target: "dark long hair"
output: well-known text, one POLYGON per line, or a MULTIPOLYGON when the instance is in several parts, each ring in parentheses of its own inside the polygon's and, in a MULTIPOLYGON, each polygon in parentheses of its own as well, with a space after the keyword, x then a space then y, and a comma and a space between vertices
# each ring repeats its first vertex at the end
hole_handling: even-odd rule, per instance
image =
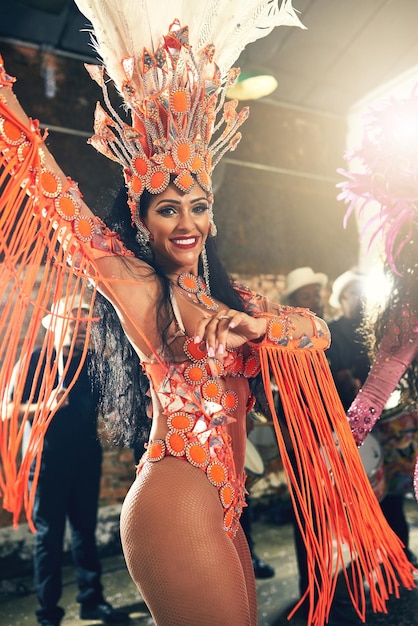
MULTIPOLYGON (((147 439, 150 428, 150 421, 146 414, 150 403, 149 392, 149 382, 141 367, 140 360, 127 338, 124 332, 114 308, 106 298, 97 293, 94 313, 101 321, 93 325, 91 337, 94 357, 92 358, 91 373, 98 385, 100 410, 115 442, 134 447, 147 439)), ((161 296, 156 308, 157 325, 161 335, 163 348, 169 353, 167 342, 167 332, 174 317, 170 299, 170 282, 155 260, 144 255, 144 249, 136 240, 136 229, 132 224, 131 216, 127 201, 126 190, 124 186, 119 191, 111 208, 104 220, 109 228, 118 234, 125 246, 150 266, 150 272, 155 274, 161 286, 161 296)), ((234 290, 229 277, 218 256, 215 238, 209 236, 206 242, 206 249, 210 275, 210 286, 212 295, 227 306, 236 310, 245 311, 241 296, 234 290)), ((141 217, 146 217, 152 195, 145 191, 142 195, 139 209, 141 217)), ((203 275, 203 268, 199 260, 199 273, 203 275)))

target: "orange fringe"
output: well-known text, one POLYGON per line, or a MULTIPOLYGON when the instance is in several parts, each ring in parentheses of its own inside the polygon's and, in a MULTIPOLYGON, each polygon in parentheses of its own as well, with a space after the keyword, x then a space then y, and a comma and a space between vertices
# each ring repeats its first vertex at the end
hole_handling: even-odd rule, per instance
POLYGON ((399 598, 400 583, 408 589, 414 588, 413 566, 407 561, 402 544, 385 519, 366 474, 343 408, 334 384, 325 355, 322 351, 264 346, 259 349, 264 385, 272 415, 280 451, 298 524, 305 542, 308 557, 309 586, 304 596, 290 614, 289 619, 309 595, 309 610, 308 624, 322 626, 327 622, 341 567, 353 606, 362 621, 366 619, 366 602, 364 582, 370 587, 370 600, 374 611, 387 612, 386 603, 390 593, 399 598), (273 377, 278 387, 287 425, 296 458, 296 467, 292 466, 286 448, 279 420, 276 414, 270 381, 273 377), (345 569, 351 561, 349 572, 345 569))
MULTIPOLYGON (((28 140, 26 149, 20 153, 0 138, 0 297, 2 304, 0 314, 0 404, 1 408, 0 431, 0 495, 3 499, 3 507, 13 513, 13 524, 16 528, 24 507, 31 530, 35 530, 31 518, 35 489, 39 472, 43 440, 43 436, 55 412, 38 409, 34 417, 28 450, 23 459, 20 451, 24 428, 29 414, 19 415, 24 383, 27 376, 29 361, 25 356, 30 355, 36 346, 42 343, 42 355, 51 355, 54 348, 54 333, 46 333, 39 340, 42 318, 49 312, 52 303, 66 297, 70 304, 75 294, 83 294, 87 287, 86 273, 91 267, 88 261, 81 259, 80 268, 68 269, 69 255, 58 243, 58 234, 51 225, 54 211, 53 200, 41 205, 37 192, 37 174, 42 170, 38 150, 43 141, 36 127, 30 130, 0 101, 0 113, 24 133, 28 140), (35 463, 34 488, 28 493, 28 480, 31 464, 35 463), (10 402, 11 379, 15 379, 12 402, 10 402)), ((57 361, 45 370, 38 404, 48 401, 57 373, 61 377, 65 376, 65 371, 59 373, 57 361)), ((80 248, 74 237, 65 248, 73 252, 80 248)), ((32 399, 36 384, 34 379, 31 394, 32 399)))

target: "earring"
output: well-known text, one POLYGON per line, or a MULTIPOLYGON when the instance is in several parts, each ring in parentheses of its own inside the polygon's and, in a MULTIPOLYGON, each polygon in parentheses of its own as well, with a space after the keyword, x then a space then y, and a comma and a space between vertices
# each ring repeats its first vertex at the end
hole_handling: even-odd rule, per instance
POLYGON ((206 245, 205 245, 202 250, 201 254, 201 258, 203 270, 203 276, 206 287, 206 291, 210 296, 210 292, 209 271, 209 266, 208 262, 206 249, 206 245))
POLYGON ((214 218, 213 209, 212 205, 210 205, 209 210, 209 221, 210 229, 209 231, 211 236, 214 237, 217 235, 217 228, 214 222, 214 218))

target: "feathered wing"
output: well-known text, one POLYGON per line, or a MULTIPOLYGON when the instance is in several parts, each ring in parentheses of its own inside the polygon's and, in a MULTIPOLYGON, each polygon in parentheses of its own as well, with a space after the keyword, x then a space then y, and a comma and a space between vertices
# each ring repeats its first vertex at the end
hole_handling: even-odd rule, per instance
MULTIPOLYGON (((94 26, 95 48, 120 92, 125 77, 121 63, 122 59, 132 57, 139 60, 145 47, 151 53, 155 50, 172 22, 179 20, 181 27, 189 27, 189 40, 195 54, 209 43, 215 46, 215 61, 219 67, 223 78, 228 70, 235 62, 246 45, 269 34, 277 26, 282 25, 303 27, 290 0, 202 0, 196 1, 140 0, 75 0, 80 10, 94 26)), ((136 85, 137 91, 141 93, 140 87, 136 85)))

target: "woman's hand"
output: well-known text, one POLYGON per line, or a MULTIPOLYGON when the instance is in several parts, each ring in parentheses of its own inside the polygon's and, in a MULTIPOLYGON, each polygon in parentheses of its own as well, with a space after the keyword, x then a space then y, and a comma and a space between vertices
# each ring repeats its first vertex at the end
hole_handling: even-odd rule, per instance
POLYGON ((267 324, 266 319, 252 317, 243 312, 238 311, 231 309, 221 309, 215 316, 201 320, 196 330, 194 341, 196 344, 205 341, 209 357, 220 356, 224 354, 226 348, 231 349, 236 348, 250 341, 255 341, 264 337, 266 332, 267 324))

